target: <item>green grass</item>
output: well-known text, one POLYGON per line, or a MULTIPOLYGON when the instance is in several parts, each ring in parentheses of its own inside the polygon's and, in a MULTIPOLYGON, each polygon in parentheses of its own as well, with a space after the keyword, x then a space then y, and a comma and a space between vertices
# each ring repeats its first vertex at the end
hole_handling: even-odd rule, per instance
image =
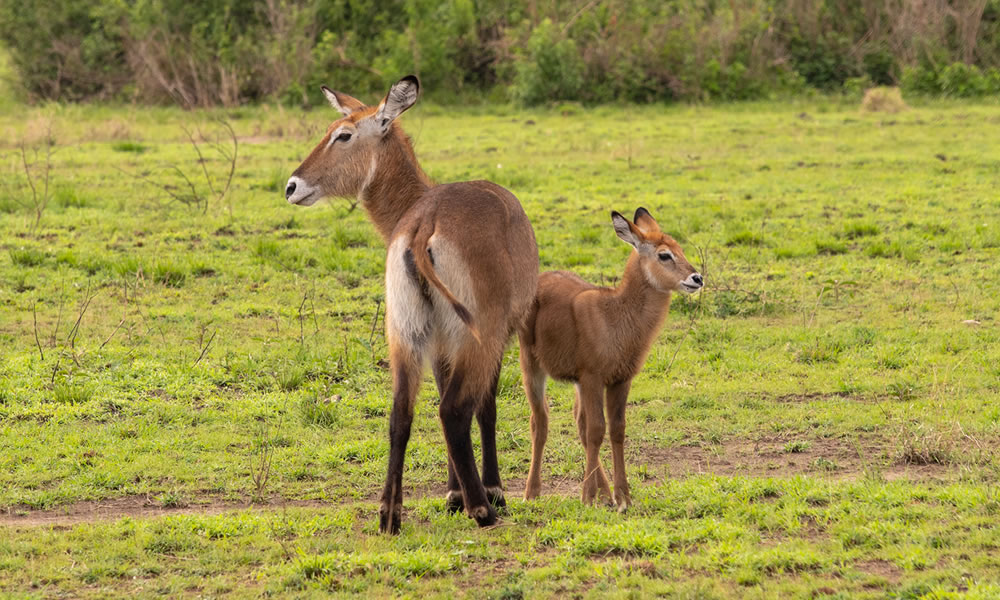
POLYGON ((117 152, 141 154, 149 150, 149 146, 136 142, 125 141, 112 144, 112 149, 117 152))
MULTIPOLYGON (((433 382, 423 382, 407 456, 404 530, 396 539, 377 535, 376 503, 385 474, 391 388, 384 331, 384 246, 361 209, 339 199, 307 210, 288 206, 281 192, 285 179, 321 137, 334 114, 259 107, 234 114, 153 108, 12 105, 0 118, 0 246, 0 510, 9 515, 115 506, 132 515, 55 526, 18 524, 7 515, 0 540, 0 596, 49 597, 471 596, 476 597, 951 597, 990 598, 1000 596, 998 462, 1000 435, 1000 233, 995 222, 1000 129, 995 105, 917 102, 890 122, 829 98, 811 101, 714 107, 632 107, 626 121, 615 107, 525 111, 499 105, 460 110, 418 105, 403 118, 424 167, 438 181, 486 178, 506 184, 519 196, 534 226, 544 269, 572 269, 595 284, 617 282, 629 250, 613 232, 608 211, 647 207, 707 277, 699 295, 678 297, 629 398, 626 457, 635 506, 627 515, 578 502, 583 454, 572 417, 573 387, 550 383, 551 428, 539 502, 519 501, 530 453, 529 413, 520 386, 516 346, 503 359, 498 407, 498 455, 511 509, 502 526, 486 532, 444 509, 445 458, 433 382), (120 170, 176 186, 171 164, 204 178, 183 128, 229 115, 242 143, 231 195, 202 213, 120 170), (53 200, 35 229, 17 159, 19 141, 36 141, 50 122, 58 147, 53 159, 53 200), (134 510, 137 505, 172 512, 164 518, 134 510), (267 482, 260 485, 261 459, 270 457, 267 482), (934 154, 950 156, 945 171, 934 154)), ((226 174, 225 162, 207 153, 205 167, 215 182, 226 174)))

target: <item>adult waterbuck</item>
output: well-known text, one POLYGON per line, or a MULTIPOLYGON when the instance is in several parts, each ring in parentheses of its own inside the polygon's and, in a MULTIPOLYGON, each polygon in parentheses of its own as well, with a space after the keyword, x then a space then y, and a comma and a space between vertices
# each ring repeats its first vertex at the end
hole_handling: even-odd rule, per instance
POLYGON ((618 212, 612 212, 612 222, 618 236, 633 247, 620 284, 614 289, 594 286, 574 274, 563 271, 546 272, 540 275, 536 302, 524 326, 519 330, 520 358, 524 386, 531 408, 532 458, 525 490, 525 499, 536 498, 541 489, 540 470, 548 429, 548 405, 544 395, 547 376, 575 383, 576 397, 574 411, 580 439, 585 448, 586 462, 581 500, 592 503, 598 493, 612 500, 608 479, 599 458, 599 450, 605 434, 605 403, 607 410, 613 460, 614 502, 622 512, 632 503, 624 465, 625 407, 632 380, 640 371, 650 347, 668 312, 672 291, 692 293, 703 287, 703 278, 687 260, 676 241, 664 233, 646 209, 639 207, 631 223, 618 212))
POLYGON ((495 438, 496 410, 495 397, 503 350, 512 333, 522 324, 532 304, 537 286, 538 256, 533 230, 518 200, 510 191, 488 181, 476 181, 434 185, 421 169, 408 138, 395 120, 418 99, 419 82, 409 75, 395 83, 378 105, 370 108, 351 96, 322 87, 327 100, 344 116, 331 124, 324 137, 288 180, 285 195, 289 203, 305 207, 326 196, 358 198, 386 244, 386 330, 393 383, 393 403, 389 424, 390 456, 380 510, 380 531, 398 533, 401 521, 403 464, 424 363, 430 360, 441 399, 439 411, 448 453, 448 508, 465 511, 482 527, 497 522, 496 508, 505 506, 497 461, 495 438), (482 480, 477 472, 470 432, 474 414, 480 425, 483 458, 482 480))

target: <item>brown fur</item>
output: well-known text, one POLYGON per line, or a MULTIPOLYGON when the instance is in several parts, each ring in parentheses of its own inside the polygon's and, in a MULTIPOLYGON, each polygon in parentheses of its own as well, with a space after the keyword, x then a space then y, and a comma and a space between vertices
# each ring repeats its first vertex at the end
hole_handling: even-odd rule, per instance
POLYGON ((613 289, 595 286, 564 270, 541 274, 534 307, 519 335, 521 364, 525 390, 531 406, 532 460, 525 492, 526 499, 536 498, 540 491, 540 468, 548 427, 548 406, 544 396, 545 379, 549 377, 576 383, 575 417, 587 457, 582 497, 585 502, 592 502, 598 492, 612 500, 606 473, 597 458, 605 431, 604 405, 606 401, 614 464, 615 502, 623 511, 631 502, 624 466, 624 410, 631 381, 640 370, 651 345, 668 312, 672 290, 693 291, 682 282, 696 280, 699 288, 702 280, 687 260, 677 242, 661 231, 658 225, 644 209, 639 209, 635 224, 614 213, 629 229, 620 237, 636 240, 636 249, 629 258, 620 285, 613 289), (658 256, 665 251, 672 252, 673 259, 665 261, 658 256))
POLYGON ((386 326, 393 377, 393 407, 390 419, 390 458, 380 513, 380 530, 398 532, 401 517, 403 460, 424 363, 430 358, 441 397, 440 413, 448 450, 450 508, 464 508, 482 526, 495 524, 498 515, 490 503, 504 504, 495 448, 496 385, 504 347, 515 330, 524 323, 537 287, 538 257, 533 230, 517 198, 506 189, 486 181, 434 185, 420 167, 408 138, 392 119, 416 101, 416 78, 403 78, 377 107, 368 107, 347 95, 323 89, 329 99, 345 116, 332 124, 323 139, 294 173, 285 196, 294 197, 293 180, 323 196, 358 196, 389 249, 386 261, 386 326), (472 416, 479 420, 483 453, 483 476, 477 474, 470 435, 472 416), (349 141, 327 144, 336 131, 353 133, 349 141))

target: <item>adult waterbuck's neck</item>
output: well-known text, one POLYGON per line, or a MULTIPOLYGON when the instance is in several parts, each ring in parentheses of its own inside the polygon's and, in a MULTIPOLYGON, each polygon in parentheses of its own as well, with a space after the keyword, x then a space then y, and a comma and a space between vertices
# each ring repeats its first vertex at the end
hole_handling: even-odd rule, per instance
POLYGON ((330 104, 344 116, 330 125, 324 137, 288 180, 285 193, 289 203, 308 207, 325 196, 359 198, 383 239, 388 241, 398 222, 433 184, 420 167, 408 137, 394 121, 403 112, 416 102, 420 86, 413 76, 398 81, 376 107, 369 107, 349 95, 322 87, 330 104))

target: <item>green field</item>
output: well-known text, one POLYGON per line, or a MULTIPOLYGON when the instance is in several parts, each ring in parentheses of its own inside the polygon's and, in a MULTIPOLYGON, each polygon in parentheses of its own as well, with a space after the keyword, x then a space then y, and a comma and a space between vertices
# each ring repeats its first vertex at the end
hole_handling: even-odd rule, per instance
POLYGON ((444 509, 446 463, 433 383, 426 377, 407 455, 405 522, 398 538, 378 535, 376 509, 387 462, 390 385, 382 320, 384 246, 360 209, 341 199, 306 210, 286 205, 281 191, 288 176, 318 140, 335 113, 263 107, 204 112, 127 107, 11 106, 0 118, 0 595, 21 598, 344 596, 538 597, 845 598, 1000 598, 1000 218, 1000 111, 998 105, 932 102, 892 115, 861 112, 854 101, 818 99, 777 104, 520 109, 416 107, 401 119, 428 174, 438 182, 483 178, 505 185, 520 198, 535 228, 543 269, 571 269, 597 284, 615 282, 630 250, 612 230, 609 213, 647 207, 707 277, 701 294, 675 299, 671 314, 631 392, 625 453, 636 506, 625 515, 579 503, 583 456, 572 418, 572 387, 550 382, 552 421, 540 501, 519 500, 530 459, 528 413, 513 345, 504 362, 498 404, 498 456, 511 510, 500 526, 486 531, 444 509), (225 184, 231 147, 218 118, 229 121, 239 138, 235 175, 224 199, 211 194, 225 184), (19 147, 23 141, 37 195, 49 203, 35 211, 19 147))

